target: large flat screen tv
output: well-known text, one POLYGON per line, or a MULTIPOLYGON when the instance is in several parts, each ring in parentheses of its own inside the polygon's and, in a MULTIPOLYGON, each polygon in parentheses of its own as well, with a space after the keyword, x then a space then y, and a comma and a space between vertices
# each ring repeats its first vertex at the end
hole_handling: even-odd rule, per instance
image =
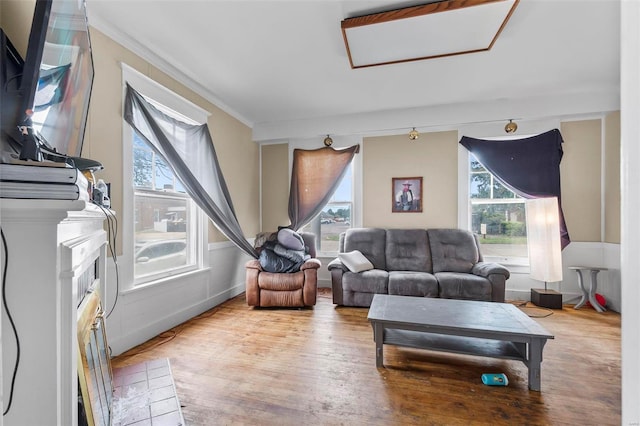
MULTIPOLYGON (((9 162, 15 159, 40 161, 47 160, 66 162, 81 155, 94 74, 92 53, 86 13, 85 0, 36 0, 28 47, 21 74, 4 76, 3 99, 8 105, 3 105, 2 134, 3 162, 9 162)), ((20 60, 13 60, 11 69, 15 69, 20 60)), ((8 50, 3 47, 3 60, 7 58, 8 50)))

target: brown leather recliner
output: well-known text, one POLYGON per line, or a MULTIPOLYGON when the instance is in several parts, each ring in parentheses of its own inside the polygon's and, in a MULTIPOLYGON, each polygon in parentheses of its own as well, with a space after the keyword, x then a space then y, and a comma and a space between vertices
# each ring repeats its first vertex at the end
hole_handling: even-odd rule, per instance
POLYGON ((316 258, 315 241, 315 234, 309 233, 300 233, 309 251, 311 258, 306 261, 298 272, 292 273, 273 273, 264 271, 258 260, 251 260, 246 263, 246 298, 248 306, 267 307, 296 307, 315 306, 317 297, 317 271, 322 263, 316 258))

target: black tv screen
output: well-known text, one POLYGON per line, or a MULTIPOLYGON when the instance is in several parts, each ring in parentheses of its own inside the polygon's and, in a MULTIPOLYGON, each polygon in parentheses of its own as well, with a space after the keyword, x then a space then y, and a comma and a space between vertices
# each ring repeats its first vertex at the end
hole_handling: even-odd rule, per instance
POLYGON ((56 153, 64 157, 79 157, 81 154, 94 75, 93 61, 84 0, 37 0, 35 7, 27 53, 18 91, 10 101, 15 105, 15 128, 2 130, 12 138, 11 145, 20 147, 32 143, 41 149, 47 159, 47 154, 56 153), (33 137, 23 137, 19 128, 24 124, 32 126, 33 137))
POLYGON ((21 78, 24 67, 24 60, 0 27, 0 48, 2 56, 0 63, 0 89, 2 92, 0 106, 0 119, 2 143, 3 151, 7 151, 13 139, 9 134, 17 132, 16 126, 17 114, 19 107, 18 102, 21 98, 17 97, 21 83, 21 78))

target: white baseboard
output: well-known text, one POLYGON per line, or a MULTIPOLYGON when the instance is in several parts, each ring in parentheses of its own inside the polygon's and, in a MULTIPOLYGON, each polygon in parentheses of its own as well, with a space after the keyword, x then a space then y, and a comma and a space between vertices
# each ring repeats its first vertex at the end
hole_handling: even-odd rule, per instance
POLYGON ((113 338, 109 338, 109 345, 111 349, 112 356, 116 356, 136 346, 141 344, 163 332, 172 328, 240 294, 245 291, 245 283, 238 284, 204 300, 163 317, 153 322, 147 323, 129 333, 113 338))
POLYGON ((331 280, 319 279, 317 281, 317 286, 320 288, 332 288, 332 284, 331 280))

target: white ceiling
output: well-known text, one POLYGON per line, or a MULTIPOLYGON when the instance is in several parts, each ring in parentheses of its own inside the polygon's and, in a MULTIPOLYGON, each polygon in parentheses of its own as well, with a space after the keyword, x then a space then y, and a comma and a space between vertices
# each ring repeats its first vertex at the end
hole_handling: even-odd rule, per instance
MULTIPOLYGON (((360 1, 331 0, 327 1, 261 0, 251 1, 127 0, 87 0, 89 24, 174 76, 253 128, 272 128, 297 122, 327 121, 327 117, 347 117, 380 116, 381 112, 405 111, 426 108, 431 111, 463 104, 469 105, 493 102, 515 105, 534 98, 596 98, 619 99, 620 72, 620 0, 521 0, 491 51, 351 70, 339 25, 344 18, 426 2, 360 1)), ((319 133, 333 133, 331 128, 319 133)))

